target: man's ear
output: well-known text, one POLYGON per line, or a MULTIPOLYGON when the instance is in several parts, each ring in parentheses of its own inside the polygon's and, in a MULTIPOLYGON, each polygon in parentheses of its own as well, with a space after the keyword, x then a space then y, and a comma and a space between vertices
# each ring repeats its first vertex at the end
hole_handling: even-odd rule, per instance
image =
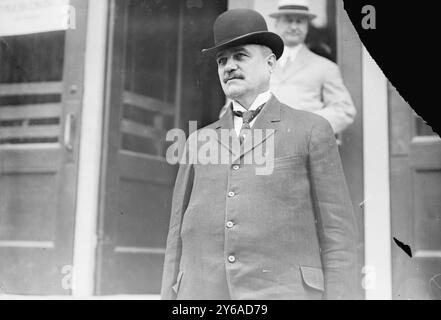
POLYGON ((276 58, 275 54, 273 53, 271 53, 267 58, 267 63, 269 67, 270 71, 271 74, 274 71, 277 59, 276 58))

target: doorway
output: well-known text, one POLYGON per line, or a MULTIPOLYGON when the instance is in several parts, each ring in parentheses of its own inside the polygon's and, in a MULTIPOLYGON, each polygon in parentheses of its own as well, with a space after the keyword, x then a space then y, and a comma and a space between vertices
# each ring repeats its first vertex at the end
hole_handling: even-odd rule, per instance
POLYGON ((207 61, 200 54, 201 49, 212 45, 212 26, 216 17, 226 9, 226 1, 221 0, 187 1, 161 0, 112 0, 109 33, 108 78, 101 188, 101 204, 99 216, 97 273, 96 294, 160 294, 162 271, 171 206, 172 194, 177 167, 166 163, 165 154, 168 146, 165 140, 167 131, 173 128, 182 128, 188 133, 188 120, 198 121, 198 128, 217 119, 218 113, 224 102, 217 76, 215 61, 207 61))
POLYGON ((0 38, 0 259, 0 294, 67 295, 71 293, 68 277, 72 267, 72 260, 75 214, 75 201, 78 167, 78 151, 82 102, 87 2, 74 0, 70 2, 76 9, 76 29, 6 37, 0 38))

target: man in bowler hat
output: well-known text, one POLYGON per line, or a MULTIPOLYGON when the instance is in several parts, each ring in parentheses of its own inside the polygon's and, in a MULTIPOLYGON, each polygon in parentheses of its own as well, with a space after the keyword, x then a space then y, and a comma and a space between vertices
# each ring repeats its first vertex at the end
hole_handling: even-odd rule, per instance
POLYGON ((268 31, 264 18, 255 11, 247 9, 232 9, 220 15, 214 25, 215 47, 203 50, 203 54, 216 59, 219 79, 226 96, 232 100, 225 114, 217 121, 202 129, 211 130, 217 134, 215 142, 220 148, 230 148, 221 137, 222 130, 230 130, 241 145, 240 153, 232 152, 231 162, 227 164, 197 163, 181 162, 176 180, 164 265, 161 294, 162 299, 354 299, 359 284, 356 257, 356 223, 343 172, 333 131, 328 121, 315 114, 294 109, 280 102, 269 90, 270 79, 277 60, 282 55, 284 46, 281 37, 268 31), (274 149, 272 174, 256 175, 256 165, 242 160, 261 146, 274 149))

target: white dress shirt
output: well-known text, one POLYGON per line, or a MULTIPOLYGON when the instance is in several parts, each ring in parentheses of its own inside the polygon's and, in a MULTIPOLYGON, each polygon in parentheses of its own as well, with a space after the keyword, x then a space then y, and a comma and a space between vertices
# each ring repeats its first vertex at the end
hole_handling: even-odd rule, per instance
MULTIPOLYGON (((260 106, 265 103, 269 100, 271 96, 271 92, 269 90, 267 91, 262 93, 258 95, 248 110, 238 103, 237 101, 233 100, 233 109, 234 111, 238 111, 245 112, 249 110, 255 110, 260 106)), ((243 124, 243 120, 242 117, 239 117, 234 115, 234 128, 238 136, 239 136, 241 128, 243 124)), ((259 117, 260 113, 248 124, 252 127, 256 119, 259 117)))

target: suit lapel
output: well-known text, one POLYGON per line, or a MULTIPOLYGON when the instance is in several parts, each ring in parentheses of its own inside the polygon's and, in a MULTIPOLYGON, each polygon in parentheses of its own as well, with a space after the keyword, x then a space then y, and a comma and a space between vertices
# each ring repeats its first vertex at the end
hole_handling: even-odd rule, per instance
POLYGON ((220 118, 216 127, 217 133, 217 139, 220 144, 224 147, 235 157, 239 155, 240 149, 239 137, 238 137, 234 128, 233 116, 232 109, 232 102, 230 102, 224 115, 220 118))
POLYGON ((234 127, 233 117, 231 105, 230 104, 225 113, 218 122, 216 126, 218 142, 232 154, 232 161, 233 163, 254 149, 261 144, 277 131, 277 123, 281 121, 280 111, 280 103, 273 94, 257 118, 249 134, 245 137, 242 149, 239 143, 239 139, 236 134, 234 127), (259 129, 260 133, 256 133, 255 129, 259 129), (223 134, 221 130, 225 130, 223 134))
POLYGON ((254 149, 265 141, 269 137, 275 133, 277 124, 276 123, 280 121, 280 104, 276 98, 272 95, 256 120, 249 134, 245 138, 239 155, 237 157, 233 152, 233 162, 238 159, 245 155, 254 149), (259 129, 260 133, 256 133, 256 129, 259 129))

